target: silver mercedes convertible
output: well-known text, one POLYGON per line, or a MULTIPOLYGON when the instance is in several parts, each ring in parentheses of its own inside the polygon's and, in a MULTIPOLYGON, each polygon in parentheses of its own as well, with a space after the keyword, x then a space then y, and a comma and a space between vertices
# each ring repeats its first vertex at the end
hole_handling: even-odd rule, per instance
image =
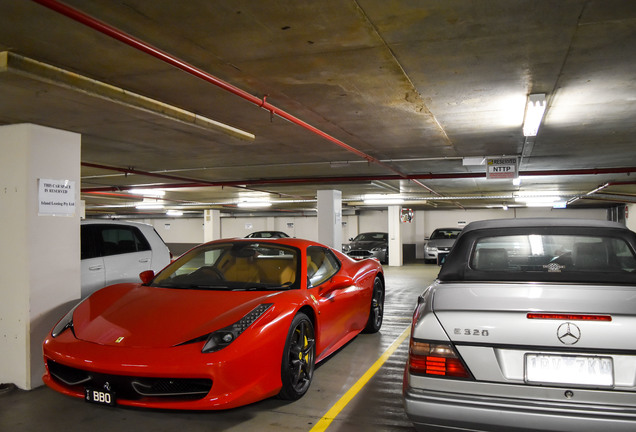
POLYGON ((512 219, 475 222, 466 226, 446 260, 435 282, 420 295, 413 317, 409 356, 404 376, 403 396, 406 413, 419 431, 636 431, 636 234, 619 223, 576 219, 512 219))

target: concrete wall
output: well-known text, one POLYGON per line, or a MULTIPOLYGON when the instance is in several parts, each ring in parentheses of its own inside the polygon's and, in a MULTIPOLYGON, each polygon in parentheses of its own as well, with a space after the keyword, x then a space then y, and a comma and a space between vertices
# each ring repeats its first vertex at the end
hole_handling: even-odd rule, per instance
MULTIPOLYGON (((501 209, 471 210, 436 210, 432 211, 416 210, 412 222, 402 224, 402 244, 416 244, 416 258, 423 258, 423 250, 425 239, 438 227, 462 227, 471 222, 479 220, 503 218, 554 217, 585 218, 606 220, 608 211, 601 209, 562 209, 540 208, 518 208, 505 211, 501 209)), ((283 216, 279 217, 221 217, 221 238, 243 237, 253 231, 266 230, 276 230, 285 232, 290 236, 318 241, 317 216, 304 216, 294 217, 283 216)), ((194 245, 203 242, 203 219, 183 219, 175 218, 173 219, 149 219, 143 221, 153 225, 167 244, 185 244, 194 245)), ((360 211, 357 215, 343 216, 342 238, 344 243, 361 232, 380 231, 388 232, 388 210, 360 211)), ((632 218, 628 218, 628 225, 632 224, 631 230, 635 230, 636 220, 636 205, 631 205, 632 218)))
POLYGON ((54 325, 80 298, 80 240, 79 217, 80 159, 81 135, 30 124, 0 126, 0 209, 3 215, 0 234, 4 247, 0 251, 0 360, 0 383, 13 383, 23 389, 30 389, 41 385, 44 366, 42 355, 42 342, 54 325), (52 188, 62 199, 54 198, 50 201, 43 188, 40 194, 40 180, 67 181, 75 187, 75 195, 65 195, 62 188, 52 188), (48 203, 67 203, 60 206, 48 203))

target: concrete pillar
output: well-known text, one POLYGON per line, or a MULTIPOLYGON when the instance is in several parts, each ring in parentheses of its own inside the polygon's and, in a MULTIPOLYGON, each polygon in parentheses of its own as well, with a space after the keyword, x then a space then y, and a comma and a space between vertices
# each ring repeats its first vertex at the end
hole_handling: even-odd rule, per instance
POLYGON ((275 231, 277 230, 276 225, 276 218, 272 217, 266 217, 266 228, 264 229, 271 231, 275 231))
POLYGON ((80 298, 80 203, 79 199, 81 135, 30 124, 0 126, 0 209, 2 216, 0 231, 3 246, 0 251, 0 382, 11 383, 22 389, 30 389, 42 384, 41 377, 44 371, 41 346, 44 338, 56 323, 80 298))
POLYGON ((221 229, 220 210, 215 210, 209 209, 204 211, 204 242, 208 242, 222 238, 221 229))
POLYGON ((341 191, 335 190, 319 190, 317 194, 318 206, 318 236, 319 242, 338 250, 342 250, 342 195, 341 191))
POLYGON ((401 206, 393 205, 388 206, 388 235, 389 239, 388 243, 389 253, 389 266, 403 266, 403 255, 401 225, 401 221, 400 217, 401 213, 401 206))

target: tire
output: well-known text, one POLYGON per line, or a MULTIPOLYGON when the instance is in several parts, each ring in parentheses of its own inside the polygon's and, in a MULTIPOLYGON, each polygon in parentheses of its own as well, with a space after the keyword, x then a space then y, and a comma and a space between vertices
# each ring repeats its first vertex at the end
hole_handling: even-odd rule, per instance
POLYGON ((315 342, 314 327, 310 319, 306 314, 299 312, 292 321, 287 337, 283 354, 281 369, 281 374, 282 388, 278 395, 279 399, 290 400, 296 400, 302 397, 307 391, 311 383, 315 366, 315 342))
POLYGON ((363 333, 375 333, 379 331, 381 327, 383 319, 385 289, 382 280, 377 276, 374 281, 373 293, 368 320, 363 333))

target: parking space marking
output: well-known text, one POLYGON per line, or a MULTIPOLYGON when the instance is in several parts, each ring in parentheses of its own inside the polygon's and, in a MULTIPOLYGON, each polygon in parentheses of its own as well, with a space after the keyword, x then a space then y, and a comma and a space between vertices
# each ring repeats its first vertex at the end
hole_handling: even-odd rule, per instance
POLYGON ((350 389, 337 401, 309 432, 321 432, 325 431, 336 417, 377 372, 386 361, 404 341, 410 335, 410 325, 402 333, 388 348, 380 357, 350 389))

